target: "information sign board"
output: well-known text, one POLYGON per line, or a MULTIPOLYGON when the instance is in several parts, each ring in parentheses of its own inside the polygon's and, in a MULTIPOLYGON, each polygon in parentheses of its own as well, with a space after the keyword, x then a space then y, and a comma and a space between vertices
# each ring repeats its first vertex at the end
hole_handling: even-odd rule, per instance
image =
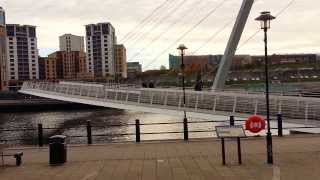
POLYGON ((242 126, 243 125, 237 125, 235 126, 216 126, 216 131, 218 138, 233 138, 242 137, 246 137, 245 131, 244 130, 242 126))

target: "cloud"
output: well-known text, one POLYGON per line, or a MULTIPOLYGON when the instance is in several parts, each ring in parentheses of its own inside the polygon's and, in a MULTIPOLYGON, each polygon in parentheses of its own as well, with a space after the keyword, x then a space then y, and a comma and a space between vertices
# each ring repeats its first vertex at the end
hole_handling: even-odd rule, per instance
MULTIPOLYGON (((38 46, 42 55, 58 48, 58 37, 65 33, 70 33, 84 36, 84 24, 103 22, 110 22, 115 26, 118 39, 119 41, 148 14, 165 1, 163 0, 76 0, 0 0, 0 3, 6 11, 7 15, 7 23, 29 24, 38 26, 37 30, 38 40, 38 46)), ((166 4, 159 11, 149 23, 137 28, 135 38, 129 40, 124 43, 128 51, 128 59, 143 49, 139 56, 132 60, 139 60, 145 65, 149 63, 159 56, 150 68, 168 64, 168 53, 177 54, 176 47, 179 43, 187 44, 189 53, 198 48, 227 23, 234 20, 241 4, 240 0, 226 0, 224 4, 219 8, 206 20, 175 45, 171 47, 169 45, 176 41, 179 36, 190 29, 194 25, 211 10, 219 5, 223 0, 167 0, 166 4), (183 1, 183 5, 169 15, 167 14, 171 11, 183 1), (158 39, 149 46, 145 48, 152 40, 161 35, 158 39), (165 53, 160 54, 165 48, 170 48, 165 53)), ((276 52, 291 53, 314 52, 319 52, 320 43, 320 24, 316 21, 320 14, 318 9, 320 2, 313 0, 296 0, 291 6, 272 22, 272 27, 269 34, 270 38, 270 50, 276 52)), ((276 0, 256 0, 251 13, 240 43, 241 44, 259 29, 259 25, 254 19, 261 11, 270 10, 273 14, 277 14, 291 1, 287 0, 282 1, 276 0)), ((205 54, 222 54, 225 47, 232 28, 233 23, 230 25, 198 52, 205 54)), ((242 54, 263 54, 262 31, 236 52, 242 54)))

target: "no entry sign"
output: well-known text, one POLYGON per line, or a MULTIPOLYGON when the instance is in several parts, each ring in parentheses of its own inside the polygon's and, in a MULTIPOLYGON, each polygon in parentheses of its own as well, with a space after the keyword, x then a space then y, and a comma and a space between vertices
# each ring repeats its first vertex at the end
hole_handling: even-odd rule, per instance
POLYGON ((266 124, 264 119, 260 116, 254 115, 252 116, 251 116, 246 120, 245 124, 246 130, 248 130, 253 133, 257 133, 264 129, 265 129, 266 124))

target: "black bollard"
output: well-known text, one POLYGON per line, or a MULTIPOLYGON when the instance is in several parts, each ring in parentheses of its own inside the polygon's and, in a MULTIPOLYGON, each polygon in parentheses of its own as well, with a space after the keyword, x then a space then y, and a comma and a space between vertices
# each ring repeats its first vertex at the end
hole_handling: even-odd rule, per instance
POLYGON ((136 129, 136 142, 140 142, 140 123, 139 119, 136 119, 135 123, 136 129))
POLYGON ((41 148, 43 145, 43 128, 42 124, 39 123, 38 126, 38 144, 41 148))
POLYGON ((88 144, 92 144, 92 133, 91 129, 92 125, 91 127, 91 122, 89 119, 87 122, 87 142, 88 144))
POLYGON ((282 118, 282 114, 277 114, 278 128, 278 136, 281 137, 283 136, 283 132, 282 121, 283 123, 282 118))
POLYGON ((188 141, 188 123, 187 118, 184 118, 183 122, 184 130, 184 140, 187 141, 188 141))

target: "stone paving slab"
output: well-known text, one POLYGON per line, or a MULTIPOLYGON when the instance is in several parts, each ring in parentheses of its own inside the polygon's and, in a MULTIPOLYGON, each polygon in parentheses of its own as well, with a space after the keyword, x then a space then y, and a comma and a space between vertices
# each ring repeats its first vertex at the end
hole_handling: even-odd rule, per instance
POLYGON ((6 165, 0 168, 0 180, 104 180, 108 179, 117 180, 164 180, 183 179, 238 180, 320 180, 320 137, 309 135, 302 136, 290 136, 281 138, 275 137, 273 142, 274 148, 274 158, 275 162, 273 166, 266 164, 266 152, 265 138, 252 138, 242 140, 243 165, 239 166, 237 162, 236 141, 226 141, 227 162, 227 166, 222 166, 221 161, 220 142, 216 139, 209 139, 195 140, 187 142, 179 141, 143 142, 138 144, 134 143, 115 144, 68 146, 68 162, 63 165, 57 166, 50 166, 48 163, 48 147, 40 148, 35 147, 31 148, 25 148, 7 149, 6 152, 24 151, 22 166, 18 167, 15 166, 14 158, 8 157, 5 159, 6 165))

